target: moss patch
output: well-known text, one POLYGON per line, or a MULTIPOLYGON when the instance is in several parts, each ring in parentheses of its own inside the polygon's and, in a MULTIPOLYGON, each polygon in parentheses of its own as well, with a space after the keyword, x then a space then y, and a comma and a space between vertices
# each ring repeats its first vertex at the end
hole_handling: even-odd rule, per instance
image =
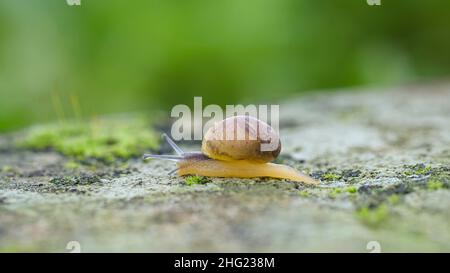
POLYGON ((107 119, 94 119, 87 122, 79 122, 59 124, 43 125, 34 127, 29 130, 24 138, 17 143, 18 146, 29 149, 42 150, 51 149, 60 152, 65 155, 81 160, 88 158, 95 158, 110 162, 118 158, 127 158, 139 156, 149 149, 157 149, 159 138, 151 128, 149 123, 144 117, 134 117, 107 119))
POLYGON ((340 188, 336 188, 334 189, 328 194, 329 198, 335 199, 333 198, 335 198, 343 192, 344 191, 340 188))
POLYGON ((0 168, 0 172, 8 173, 15 172, 15 170, 12 166, 6 165, 0 168))
POLYGON ((65 164, 64 165, 65 168, 75 170, 80 168, 82 166, 79 163, 73 160, 69 161, 65 164))
POLYGON ((359 191, 358 190, 356 187, 350 187, 346 188, 346 190, 348 193, 355 194, 359 191))
POLYGON ((322 175, 322 180, 329 181, 335 181, 341 179, 342 176, 338 174, 334 173, 326 173, 322 175))
POLYGON ((37 245, 6 245, 0 247, 0 253, 28 253, 39 252, 39 246, 37 245))
POLYGON ((372 227, 378 227, 388 218, 389 214, 389 210, 387 205, 383 204, 373 209, 372 209, 368 207, 364 207, 360 208, 357 212, 357 217, 365 224, 372 227))
POLYGON ((407 170, 403 173, 407 176, 416 175, 422 176, 420 175, 427 175, 431 174, 432 169, 430 166, 426 166, 423 164, 417 164, 409 167, 409 170, 407 170))
POLYGON ((436 190, 441 189, 446 187, 444 186, 446 186, 444 182, 437 179, 430 179, 427 184, 427 188, 431 190, 436 190))
POLYGON ((350 194, 350 197, 354 197, 356 196, 354 195, 358 193, 358 189, 356 187, 352 186, 345 188, 334 188, 328 193, 328 197, 334 199, 336 198, 340 195, 344 193, 350 194))
POLYGON ((205 177, 196 175, 194 176, 190 176, 186 177, 185 181, 186 185, 190 186, 200 184, 205 184, 211 181, 205 177))
POLYGON ((312 195, 307 191, 300 191, 299 194, 301 197, 309 197, 312 195))
POLYGON ((400 196, 396 194, 394 194, 390 196, 389 195, 388 200, 389 204, 394 205, 398 204, 400 201, 400 196))

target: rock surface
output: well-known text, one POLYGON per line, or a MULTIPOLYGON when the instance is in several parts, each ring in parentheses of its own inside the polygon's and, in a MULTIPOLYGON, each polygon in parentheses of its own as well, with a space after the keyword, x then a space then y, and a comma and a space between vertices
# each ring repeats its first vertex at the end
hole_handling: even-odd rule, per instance
POLYGON ((379 245, 382 252, 401 251, 450 251, 450 87, 446 85, 405 87, 388 90, 345 91, 333 93, 320 93, 291 99, 280 105, 283 150, 277 161, 295 167, 322 181, 318 186, 266 179, 209 179, 203 184, 186 185, 185 178, 166 175, 175 167, 173 163, 154 161, 143 162, 137 158, 115 164, 103 164, 71 166, 71 159, 51 150, 38 152, 14 147, 12 139, 21 133, 0 136, 0 251, 35 251, 68 252, 66 247, 69 241, 78 241, 83 252, 107 251, 154 252, 196 251, 291 252, 368 252, 374 249, 370 245, 379 245))

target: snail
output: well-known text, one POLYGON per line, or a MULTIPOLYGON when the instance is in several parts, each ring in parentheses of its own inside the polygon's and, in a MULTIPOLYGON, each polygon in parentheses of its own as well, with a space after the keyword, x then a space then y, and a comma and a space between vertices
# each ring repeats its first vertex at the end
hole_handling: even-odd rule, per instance
POLYGON ((178 155, 162 155, 144 154, 143 159, 152 158, 177 161, 178 166, 176 170, 180 176, 189 175, 198 175, 212 177, 229 177, 244 178, 267 177, 283 179, 310 184, 319 183, 312 178, 288 166, 279 164, 271 163, 279 154, 281 150, 281 144, 280 139, 276 131, 268 124, 258 119, 248 116, 234 116, 215 123, 206 133, 202 142, 201 152, 185 152, 175 144, 175 142, 164 133, 163 136, 169 144, 175 151, 178 155), (270 142, 276 144, 275 149, 268 151, 261 150, 261 144, 270 142), (239 135, 245 135, 244 140, 240 140, 239 135))

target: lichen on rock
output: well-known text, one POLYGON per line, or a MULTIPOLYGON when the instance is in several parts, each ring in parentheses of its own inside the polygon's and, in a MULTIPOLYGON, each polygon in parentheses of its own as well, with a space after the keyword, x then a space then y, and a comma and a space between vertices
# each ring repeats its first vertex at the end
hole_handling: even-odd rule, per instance
MULTIPOLYGON (((152 122, 126 117, 112 117, 106 121, 90 121, 84 124, 38 126, 10 135, 0 136, 0 190, 0 251, 49 251, 64 252, 67 242, 75 240, 81 243, 82 251, 196 251, 293 252, 310 251, 337 252, 346 251, 367 252, 366 244, 371 241, 380 242, 382 252, 401 251, 450 251, 450 130, 449 87, 436 86, 414 86, 415 92, 407 88, 358 92, 317 93, 282 103, 280 120, 283 149, 277 161, 291 166, 322 181, 318 186, 266 178, 255 179, 184 177, 167 174, 177 166, 171 163, 154 160, 143 162, 139 156, 149 149, 158 149, 159 133, 151 127, 152 122), (20 140, 14 144, 11 138, 20 140)), ((198 150, 199 146, 183 144, 190 150, 198 150)))

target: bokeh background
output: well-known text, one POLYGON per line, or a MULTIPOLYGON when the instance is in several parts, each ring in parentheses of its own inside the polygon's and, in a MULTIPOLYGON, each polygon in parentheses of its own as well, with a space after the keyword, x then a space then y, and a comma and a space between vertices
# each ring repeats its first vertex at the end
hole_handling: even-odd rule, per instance
POLYGON ((81 0, 82 6, 68 6, 65 0, 0 0, 0 131, 13 130, 33 123, 78 117, 88 117, 116 112, 166 110, 179 103, 191 104, 195 95, 203 96, 204 104, 250 103, 273 101, 311 90, 332 90, 345 87, 372 86, 384 86, 446 79, 450 72, 450 1, 438 0, 381 0, 382 6, 370 6, 363 0, 137 0, 81 0))

